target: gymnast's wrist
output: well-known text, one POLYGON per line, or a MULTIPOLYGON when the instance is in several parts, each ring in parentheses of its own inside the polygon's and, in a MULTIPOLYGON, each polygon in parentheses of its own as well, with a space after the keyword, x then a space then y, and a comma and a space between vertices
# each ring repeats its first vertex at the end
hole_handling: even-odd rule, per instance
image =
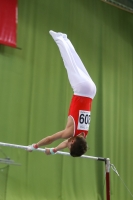
POLYGON ((39 147, 38 144, 34 144, 32 145, 34 149, 37 149, 39 147))
POLYGON ((50 148, 50 152, 52 155, 56 154, 57 151, 56 148, 50 148))

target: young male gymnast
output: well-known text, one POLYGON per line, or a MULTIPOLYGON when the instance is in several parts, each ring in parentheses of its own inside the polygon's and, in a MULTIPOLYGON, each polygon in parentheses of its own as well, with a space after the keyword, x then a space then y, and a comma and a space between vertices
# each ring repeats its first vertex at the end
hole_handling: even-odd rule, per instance
POLYGON ((53 143, 55 140, 60 139, 67 139, 54 148, 47 148, 46 147, 45 152, 47 155, 54 154, 58 151, 67 147, 69 148, 71 156, 76 157, 83 155, 87 150, 87 145, 86 138, 89 128, 90 123, 91 107, 92 101, 96 93, 96 87, 90 76, 84 66, 82 62, 69 39, 68 39, 66 34, 61 33, 57 33, 51 30, 50 32, 49 30, 50 35, 52 36, 58 47, 64 63, 66 70, 67 70, 68 78, 74 93, 71 102, 69 110, 67 123, 65 129, 54 134, 50 136, 46 137, 35 144, 30 145, 28 151, 32 151, 42 146, 44 146, 53 143))

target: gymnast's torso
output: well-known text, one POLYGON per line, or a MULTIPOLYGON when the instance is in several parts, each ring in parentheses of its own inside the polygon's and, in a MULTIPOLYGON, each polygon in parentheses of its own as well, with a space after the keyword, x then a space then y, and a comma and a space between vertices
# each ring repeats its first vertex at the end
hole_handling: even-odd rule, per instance
POLYGON ((76 136, 82 133, 84 133, 84 134, 85 139, 88 133, 90 122, 91 109, 92 99, 88 97, 79 96, 75 95, 73 95, 70 106, 68 116, 68 124, 73 124, 73 136, 76 136))

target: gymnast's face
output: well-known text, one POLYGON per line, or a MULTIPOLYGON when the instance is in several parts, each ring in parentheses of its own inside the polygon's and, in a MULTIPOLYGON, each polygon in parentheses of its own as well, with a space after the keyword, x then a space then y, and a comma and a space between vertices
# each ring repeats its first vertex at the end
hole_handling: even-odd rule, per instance
POLYGON ((75 142, 76 138, 74 137, 72 137, 68 139, 68 148, 71 149, 71 145, 75 142))
POLYGON ((78 136, 72 137, 68 139, 68 148, 71 149, 71 145, 76 141, 76 137, 84 137, 84 133, 79 134, 78 136))

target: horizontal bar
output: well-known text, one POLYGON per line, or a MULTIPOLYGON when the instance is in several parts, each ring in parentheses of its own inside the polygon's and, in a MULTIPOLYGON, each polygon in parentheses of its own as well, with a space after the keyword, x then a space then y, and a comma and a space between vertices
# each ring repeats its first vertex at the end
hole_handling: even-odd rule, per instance
MULTIPOLYGON (((5 146, 10 147, 23 149, 28 150, 28 146, 19 145, 7 143, 0 142, 0 146, 5 146)), ((85 155, 82 155, 81 158, 93 159, 94 160, 101 161, 105 161, 106 159, 107 158, 97 157, 85 155)), ((58 154, 70 156, 70 153, 66 152, 58 151, 55 153, 58 154)), ((38 151, 45 152, 45 149, 41 148, 39 148, 34 151, 38 151)))

